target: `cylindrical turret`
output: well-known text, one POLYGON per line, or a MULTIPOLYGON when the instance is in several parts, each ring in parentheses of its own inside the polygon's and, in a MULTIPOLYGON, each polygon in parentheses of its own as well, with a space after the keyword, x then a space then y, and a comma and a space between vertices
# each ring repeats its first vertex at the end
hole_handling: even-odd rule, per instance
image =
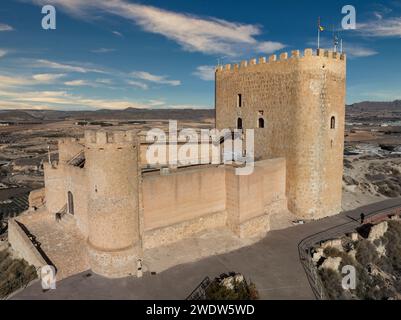
POLYGON ((89 223, 88 252, 91 269, 96 273, 109 277, 123 277, 135 273, 137 262, 140 252, 139 215, 139 165, 138 153, 139 149, 136 133, 131 131, 93 131, 87 130, 85 134, 85 141, 86 147, 85 152, 86 162, 85 166, 88 175, 89 189, 88 215, 89 223))

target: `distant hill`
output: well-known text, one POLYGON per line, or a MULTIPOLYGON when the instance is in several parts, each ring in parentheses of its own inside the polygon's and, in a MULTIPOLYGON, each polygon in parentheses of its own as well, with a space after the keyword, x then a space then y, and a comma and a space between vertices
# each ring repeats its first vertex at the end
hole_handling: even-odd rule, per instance
POLYGON ((42 121, 53 121, 70 119, 83 120, 151 120, 166 120, 171 119, 197 121, 215 117, 214 109, 142 109, 128 108, 123 110, 114 110, 104 109, 92 111, 68 111, 46 110, 0 110, 0 117, 1 121, 14 121, 19 122, 42 121))
POLYGON ((401 113, 401 100, 394 100, 396 101, 387 102, 383 102, 367 101, 356 103, 349 105, 347 105, 347 112, 386 112, 384 111, 392 112, 401 113))
POLYGON ((37 121, 38 119, 34 116, 29 113, 29 112, 22 110, 1 110, 0 113, 0 121, 37 121))

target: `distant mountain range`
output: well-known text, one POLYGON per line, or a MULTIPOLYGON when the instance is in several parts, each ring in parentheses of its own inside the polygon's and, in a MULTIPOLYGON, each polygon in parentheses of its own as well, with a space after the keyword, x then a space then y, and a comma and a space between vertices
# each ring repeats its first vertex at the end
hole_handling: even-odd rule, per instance
POLYGON ((169 119, 198 121, 210 118, 214 118, 215 114, 214 109, 142 109, 128 108, 123 110, 116 110, 104 109, 92 111, 68 111, 46 110, 0 110, 0 121, 28 122, 43 121, 52 121, 72 119, 77 120, 167 120, 169 119))
MULTIPOLYGON (((70 119, 79 120, 166 120, 171 119, 197 121, 213 118, 215 117, 215 113, 214 109, 144 109, 128 108, 123 110, 116 110, 104 109, 92 111, 68 111, 46 110, 0 110, 0 121, 28 122, 45 121, 53 121, 70 119)), ((366 112, 371 113, 380 112, 401 113, 401 100, 396 100, 391 102, 380 102, 366 101, 352 104, 346 106, 346 112, 351 114, 355 113, 366 112)))
POLYGON ((349 105, 347 105, 347 112, 382 112, 386 111, 391 112, 401 112, 401 100, 394 100, 396 101, 386 102, 381 102, 367 101, 356 103, 349 105))

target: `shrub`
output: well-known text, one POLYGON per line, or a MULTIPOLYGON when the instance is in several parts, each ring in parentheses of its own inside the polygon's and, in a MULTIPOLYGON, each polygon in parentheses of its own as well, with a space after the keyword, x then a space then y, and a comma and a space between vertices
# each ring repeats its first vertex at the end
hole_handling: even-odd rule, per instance
POLYGON ((328 299, 338 300, 339 299, 346 299, 346 297, 343 289, 341 285, 342 281, 342 279, 339 273, 331 269, 319 269, 318 273, 323 284, 325 289, 325 294, 328 299))
POLYGON ((18 289, 26 285, 37 277, 37 274, 35 268, 27 263, 25 260, 17 259, 13 259, 7 251, 0 251, 0 298, 6 297, 13 292, 18 289))
POLYGON ((386 255, 389 260, 389 262, 394 270, 398 272, 401 271, 401 223, 394 221, 388 221, 388 230, 383 238, 383 242, 385 245, 386 251, 386 255))
POLYGON ((356 254, 356 258, 359 263, 364 266, 366 266, 369 264, 375 264, 379 259, 378 252, 377 254, 376 248, 370 241, 363 239, 357 243, 356 250, 357 250, 356 254))
POLYGON ((225 287, 221 282, 226 278, 222 278, 216 278, 209 286, 206 290, 206 299, 209 300, 254 300, 259 299, 259 294, 254 283, 249 284, 244 280, 240 282, 233 280, 233 289, 225 287))

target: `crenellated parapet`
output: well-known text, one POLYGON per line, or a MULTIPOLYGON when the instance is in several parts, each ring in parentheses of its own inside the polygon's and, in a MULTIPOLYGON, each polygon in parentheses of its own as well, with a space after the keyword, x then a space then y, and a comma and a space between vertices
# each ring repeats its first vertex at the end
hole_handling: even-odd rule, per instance
POLYGON ((79 138, 69 137, 62 137, 64 138, 60 138, 58 141, 59 144, 64 144, 62 145, 69 144, 80 143, 80 139, 79 138))
POLYGON ((138 140, 137 135, 137 131, 133 130, 93 130, 85 130, 85 145, 88 147, 97 147, 117 145, 131 145, 135 144, 138 140))
POLYGON ((232 64, 227 64, 224 66, 221 65, 216 67, 216 72, 234 72, 240 70, 251 68, 257 68, 258 66, 286 62, 302 61, 305 60, 310 59, 310 57, 314 57, 327 58, 329 63, 331 61, 346 62, 346 55, 343 53, 334 52, 329 50, 323 49, 318 49, 315 51, 309 48, 302 51, 302 54, 300 50, 294 50, 289 53, 287 52, 283 52, 278 55, 274 54, 268 57, 261 57, 258 59, 254 58, 250 60, 245 60, 240 63, 232 64))

